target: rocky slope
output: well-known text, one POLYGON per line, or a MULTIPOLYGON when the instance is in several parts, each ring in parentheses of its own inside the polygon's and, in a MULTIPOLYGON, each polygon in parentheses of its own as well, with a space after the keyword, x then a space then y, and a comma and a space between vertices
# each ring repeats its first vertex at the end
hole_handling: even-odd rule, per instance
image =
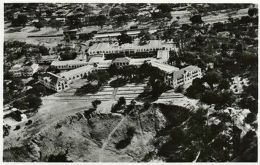
MULTIPOLYGON (((158 111, 148 110, 141 113, 134 113, 125 116, 117 114, 93 114, 91 118, 80 113, 67 117, 50 126, 37 134, 23 141, 19 147, 13 146, 4 150, 4 161, 68 161, 79 162, 83 161, 92 162, 100 161, 109 162, 113 161, 114 162, 118 161, 122 162, 141 161, 154 147, 152 142, 156 134, 156 131, 164 127, 166 121, 163 115, 158 111)), ((136 109, 141 109, 141 107, 136 106, 136 109)))

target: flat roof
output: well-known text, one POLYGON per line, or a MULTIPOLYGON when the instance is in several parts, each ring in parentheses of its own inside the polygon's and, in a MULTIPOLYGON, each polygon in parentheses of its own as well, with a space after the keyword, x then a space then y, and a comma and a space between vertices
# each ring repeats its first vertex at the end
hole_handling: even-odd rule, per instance
POLYGON ((71 65, 75 65, 80 64, 78 65, 82 64, 86 64, 88 63, 84 61, 72 60, 69 60, 65 61, 53 61, 51 64, 51 65, 56 66, 71 65))
POLYGON ((92 65, 85 65, 87 66, 83 66, 72 70, 66 72, 60 73, 60 76, 63 77, 67 78, 78 74, 84 73, 88 71, 89 71, 95 67, 92 65))
POLYGON ((110 44, 111 43, 97 43, 91 46, 88 51, 112 51, 119 50, 117 51, 124 50, 128 50, 145 49, 153 49, 166 47, 171 48, 175 47, 175 44, 162 41, 163 40, 150 40, 148 44, 144 45, 139 45, 136 43, 131 43, 122 44, 120 47, 118 44, 114 43, 110 44))
POLYGON ((166 64, 160 63, 156 61, 151 61, 151 65, 154 67, 156 67, 163 71, 167 72, 168 73, 172 73, 179 70, 179 68, 166 64))

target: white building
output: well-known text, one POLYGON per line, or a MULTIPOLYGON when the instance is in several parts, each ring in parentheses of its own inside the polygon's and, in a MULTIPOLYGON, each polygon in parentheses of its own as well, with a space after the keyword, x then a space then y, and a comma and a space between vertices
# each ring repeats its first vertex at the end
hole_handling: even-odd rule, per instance
POLYGON ((178 48, 177 48, 175 43, 171 42, 167 42, 160 40, 151 40, 145 45, 139 45, 136 43, 129 44, 129 43, 124 44, 120 46, 119 47, 118 43, 111 43, 113 44, 107 43, 97 43, 91 46, 88 50, 88 54, 92 56, 99 54, 108 54, 127 53, 148 52, 161 50, 165 50, 172 51, 170 50, 178 51, 178 48))
POLYGON ((44 85, 44 86, 57 92, 59 92, 63 90, 65 90, 69 88, 69 85, 67 80, 57 75, 50 72, 47 72, 45 73, 38 78, 40 83, 44 85))
POLYGON ((60 73, 60 77, 67 79, 69 83, 73 83, 73 81, 83 78, 85 76, 86 76, 93 71, 96 70, 94 66, 92 65, 85 65, 87 66, 83 66, 72 70, 66 72, 60 73))
POLYGON ((194 79, 202 77, 201 68, 200 68, 196 66, 188 66, 179 70, 177 70, 165 76, 165 80, 166 84, 167 84, 172 87, 175 88, 179 86, 186 85, 190 85, 194 79))
POLYGON ((168 63, 169 57, 170 57, 169 50, 158 50, 157 53, 157 60, 161 62, 162 63, 166 63, 164 64, 168 63))

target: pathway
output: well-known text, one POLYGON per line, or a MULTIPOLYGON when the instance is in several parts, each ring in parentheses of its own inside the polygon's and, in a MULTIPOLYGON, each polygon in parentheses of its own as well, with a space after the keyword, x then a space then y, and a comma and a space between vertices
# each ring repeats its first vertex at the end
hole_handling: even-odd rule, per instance
POLYGON ((107 138, 106 141, 103 142, 101 149, 99 153, 99 162, 102 162, 103 160, 103 152, 106 147, 108 144, 108 143, 110 140, 112 136, 119 127, 123 124, 127 117, 128 116, 124 116, 122 119, 114 128, 110 133, 107 138))

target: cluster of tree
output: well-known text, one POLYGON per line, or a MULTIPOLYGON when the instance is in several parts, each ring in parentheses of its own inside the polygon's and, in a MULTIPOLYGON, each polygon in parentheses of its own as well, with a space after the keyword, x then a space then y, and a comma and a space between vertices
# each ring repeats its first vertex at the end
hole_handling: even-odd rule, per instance
POLYGON ((235 99, 235 97, 233 93, 229 90, 230 86, 230 83, 228 79, 224 79, 218 72, 214 71, 208 71, 205 76, 201 79, 197 78, 198 79, 193 80, 192 84, 186 91, 186 95, 189 97, 199 99, 203 102, 207 103, 208 104, 216 104, 215 108, 221 108, 226 106, 230 106, 234 103, 235 99))
POLYGON ((40 106, 42 103, 42 101, 40 97, 36 95, 32 94, 30 94, 26 96, 21 99, 17 99, 17 100, 13 102, 13 107, 24 110, 36 111, 40 106))
POLYGON ((65 47, 61 49, 56 50, 59 52, 59 53, 61 61, 72 60, 76 58, 77 56, 77 52, 73 49, 69 47, 65 47))
POLYGON ((138 4, 128 3, 130 4, 120 4, 120 7, 115 7, 111 8, 109 14, 110 18, 112 18, 116 24, 116 26, 120 26, 119 27, 123 25, 128 21, 132 19, 136 18, 137 15, 140 7, 142 6, 138 4))
POLYGON ((97 108, 97 105, 101 104, 101 101, 99 100, 95 100, 93 101, 92 102, 92 106, 95 108, 97 108))
POLYGON ((139 45, 144 45, 148 43, 148 41, 152 39, 152 35, 150 34, 148 30, 142 30, 138 35, 139 40, 140 38, 139 45))
POLYGON ((26 57, 30 59, 33 57, 35 57, 36 61, 38 57, 39 58, 40 55, 48 55, 49 53, 49 49, 42 45, 38 45, 26 44, 25 42, 15 41, 5 41, 4 44, 4 54, 6 58, 6 62, 12 62, 25 56, 26 57))
MULTIPOLYGON (((4 81, 3 89, 4 93, 4 98, 3 96, 4 104, 5 104, 15 99, 16 98, 18 98, 22 96, 23 95, 22 90, 24 89, 25 85, 21 80, 22 79, 10 77, 7 79, 12 81, 9 83, 8 81, 4 81)), ((6 71, 4 74, 4 78, 6 78, 6 71)))
POLYGON ((80 18, 80 17, 76 15, 72 15, 68 17, 67 18, 66 23, 69 27, 71 29, 76 29, 77 28, 78 29, 82 27, 83 27, 83 23, 80 18))
POLYGON ((101 86, 98 84, 94 84, 94 85, 90 83, 88 83, 84 85, 76 90, 75 95, 78 96, 82 96, 89 93, 95 94, 94 93, 98 92, 101 86))
MULTIPOLYGON (((161 136, 166 136, 170 135, 169 141, 160 145, 158 154, 166 159, 167 162, 190 162, 194 161, 201 162, 209 162, 214 161, 218 162, 229 161, 233 160, 238 156, 244 154, 245 150, 251 148, 247 146, 244 146, 244 142, 247 141, 251 143, 253 140, 247 137, 250 133, 250 130, 247 135, 240 141, 240 135, 242 131, 236 126, 231 127, 231 133, 224 134, 220 133, 227 130, 226 123, 232 122, 232 120, 229 114, 217 114, 213 116, 216 117, 221 121, 219 124, 208 124, 207 109, 200 108, 195 111, 179 111, 175 112, 176 108, 174 108, 174 111, 169 111, 170 114, 162 113, 170 120, 166 123, 169 123, 167 127, 158 134, 161 136), (170 117, 175 117, 175 120, 174 120, 170 117), (171 113, 175 113, 172 116, 171 113), (172 125, 171 122, 175 122, 172 125)), ((254 150, 249 153, 255 156, 256 152, 254 150)), ((249 161, 254 161, 257 159, 254 158, 249 161)), ((159 109, 164 109, 166 105, 164 107, 159 109)))
POLYGON ((244 88, 242 95, 241 95, 242 97, 238 104, 241 108, 248 108, 252 113, 257 114, 258 112, 258 89, 257 80, 256 82, 252 82, 249 86, 245 87, 244 88))
POLYGON ((113 105, 111 109, 111 112, 114 113, 118 112, 120 110, 125 107, 126 103, 126 101, 124 97, 120 97, 116 104, 113 105))
POLYGON ((21 26, 25 27, 25 26, 28 21, 28 17, 24 14, 19 14, 16 19, 14 18, 12 18, 11 22, 12 26, 21 26))
POLYGON ((168 4, 159 4, 157 7, 157 10, 158 8, 159 12, 152 12, 151 14, 153 19, 157 19, 166 18, 171 19, 172 17, 170 12, 172 11, 172 6, 168 4))
POLYGON ((22 119, 21 115, 22 113, 18 110, 14 111, 11 112, 11 113, 4 115, 4 120, 5 118, 9 118, 9 117, 13 119, 18 122, 20 122, 22 119))
POLYGON ((89 40, 93 38, 94 34, 92 33, 83 33, 79 34, 79 39, 82 40, 89 40))
POLYGON ((127 127, 126 137, 122 140, 120 140, 117 144, 116 142, 115 148, 118 149, 123 149, 129 145, 130 144, 133 137, 135 133, 136 132, 135 127, 129 127, 128 129, 127 127))
POLYGON ((96 71, 91 73, 86 76, 86 78, 90 81, 97 81, 99 86, 103 85, 104 84, 109 80, 111 76, 109 72, 105 70, 98 70, 100 71, 96 71))
MULTIPOLYGON (((32 84, 31 87, 33 88, 31 88, 25 92, 27 95, 35 95, 39 97, 40 97, 52 94, 55 92, 51 90, 42 85, 43 84, 35 83, 37 84, 32 84)), ((28 85, 27 83, 26 85, 28 85)))
POLYGON ((74 161, 68 160, 68 155, 67 157, 68 151, 64 152, 66 153, 60 152, 59 154, 55 155, 53 154, 49 155, 48 162, 72 162, 74 161))
POLYGON ((56 28, 57 30, 57 31, 62 27, 63 23, 60 21, 55 19, 51 19, 49 22, 49 24, 52 28, 56 28))
POLYGON ((127 81, 127 79, 123 78, 118 78, 110 82, 110 86, 114 88, 122 87, 122 86, 126 85, 127 81))
POLYGON ((127 35, 125 30, 124 32, 120 33, 122 34, 117 37, 119 45, 121 45, 127 43, 132 43, 133 39, 132 40, 131 36, 127 35))

